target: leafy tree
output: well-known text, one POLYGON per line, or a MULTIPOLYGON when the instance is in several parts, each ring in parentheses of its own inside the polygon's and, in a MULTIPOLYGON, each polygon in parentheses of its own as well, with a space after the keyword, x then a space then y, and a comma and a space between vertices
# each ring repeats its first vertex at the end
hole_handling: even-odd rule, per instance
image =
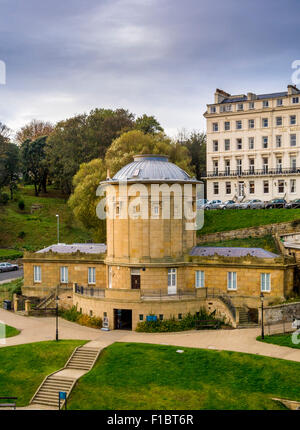
POLYGON ((20 145, 28 139, 32 141, 37 139, 38 137, 49 136, 52 132, 54 128, 54 126, 49 122, 40 121, 35 119, 32 120, 32 121, 21 128, 16 134, 15 140, 20 145))
POLYGON ((17 189, 17 185, 19 181, 20 168, 19 157, 19 147, 12 143, 8 143, 5 154, 5 158, 3 159, 4 173, 2 177, 2 181, 1 185, 8 186, 10 191, 10 195, 11 201, 13 198, 13 194, 17 189))
POLYGON ((137 118, 135 122, 135 129, 139 130, 146 134, 153 134, 161 132, 165 132, 164 131, 160 124, 156 119, 154 116, 148 116, 145 114, 137 118))
POLYGON ((66 194, 70 194, 72 190, 72 179, 78 170, 80 165, 84 162, 86 163, 94 159, 99 158, 103 159, 107 149, 115 138, 119 136, 122 132, 134 128, 134 115, 123 109, 109 110, 111 109, 96 109, 87 114, 78 115, 57 124, 47 143, 47 156, 51 169, 51 173, 58 187, 66 194))
POLYGON ((98 218, 96 214, 96 207, 101 197, 96 197, 96 191, 101 180, 105 180, 106 176, 106 171, 104 162, 100 159, 95 159, 87 163, 81 164, 79 170, 76 174, 73 179, 74 193, 69 197, 68 204, 72 210, 75 217, 78 220, 84 225, 84 227, 93 231, 93 235, 96 241, 105 242, 106 238, 105 237, 105 221, 98 218))
POLYGON ((177 142, 173 142, 164 133, 158 133, 154 135, 144 133, 138 130, 133 130, 123 134, 112 143, 106 154, 105 160, 112 176, 121 168, 133 160, 134 155, 141 154, 161 154, 169 156, 169 161, 173 162, 186 171, 191 174, 193 174, 193 169, 190 163, 191 159, 188 152, 187 148, 177 142))
POLYGON ((32 141, 28 139, 21 146, 21 154, 23 165, 25 175, 31 179, 34 185, 35 189, 35 195, 38 196, 41 190, 46 191, 47 178, 49 170, 48 162, 46 158, 46 146, 47 136, 43 136, 36 139, 32 141))
POLYGON ((189 134, 183 129, 179 133, 176 139, 179 143, 187 148, 189 152, 191 159, 191 163, 194 169, 197 179, 200 179, 203 174, 206 170, 206 134, 200 131, 194 130, 189 134))

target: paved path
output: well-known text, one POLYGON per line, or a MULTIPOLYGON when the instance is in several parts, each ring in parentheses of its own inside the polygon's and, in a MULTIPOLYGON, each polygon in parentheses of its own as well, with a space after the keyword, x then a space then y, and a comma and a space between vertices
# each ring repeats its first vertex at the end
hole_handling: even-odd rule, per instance
MULTIPOLYGON (((117 341, 128 342, 138 342, 210 349, 235 351, 262 355, 300 362, 300 350, 265 343, 256 341, 256 337, 261 333, 259 328, 227 330, 220 330, 214 331, 210 330, 192 331, 172 333, 140 333, 127 331, 115 330, 106 332, 82 326, 59 318, 59 337, 62 339, 82 339, 90 340, 87 346, 94 347, 105 347, 117 341)), ((6 343, 0 346, 5 346, 49 340, 55 339, 55 317, 28 317, 17 315, 12 312, 0 309, 0 321, 17 328, 22 332, 17 336, 6 339, 6 343)))
POLYGON ((23 269, 20 269, 16 271, 4 272, 0 273, 0 284, 6 283, 11 281, 15 279, 21 278, 24 276, 23 271, 23 269))

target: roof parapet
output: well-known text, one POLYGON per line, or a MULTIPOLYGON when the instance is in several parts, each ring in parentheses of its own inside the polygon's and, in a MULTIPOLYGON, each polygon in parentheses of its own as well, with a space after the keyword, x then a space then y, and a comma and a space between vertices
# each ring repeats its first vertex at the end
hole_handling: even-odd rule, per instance
POLYGON ((287 86, 288 94, 289 95, 297 94, 299 93, 299 89, 294 85, 289 85, 287 86))
POLYGON ((222 90, 217 88, 214 95, 214 103, 218 104, 219 103, 220 103, 226 98, 230 97, 230 94, 222 90))

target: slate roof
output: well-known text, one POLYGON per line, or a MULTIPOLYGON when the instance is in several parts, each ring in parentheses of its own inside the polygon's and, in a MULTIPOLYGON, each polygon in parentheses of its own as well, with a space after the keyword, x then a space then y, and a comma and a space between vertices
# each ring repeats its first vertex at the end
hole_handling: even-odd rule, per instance
MULTIPOLYGON (((263 99, 276 98, 284 97, 288 95, 288 92, 275 92, 277 93, 261 94, 256 96, 259 100, 263 99)), ((225 98, 221 103, 221 104, 230 103, 242 102, 251 101, 256 101, 254 100, 247 100, 247 96, 245 95, 241 97, 239 97, 225 98)), ((300 92, 300 90, 298 94, 297 92, 298 95, 300 92)))
POLYGON ((148 154, 144 155, 138 155, 134 157, 134 161, 128 164, 118 171, 112 179, 112 181, 129 180, 129 181, 158 180, 183 181, 193 181, 198 182, 195 178, 191 178, 185 171, 173 163, 169 162, 167 156, 148 154))
POLYGON ((55 253, 62 253, 60 254, 69 253, 74 253, 78 251, 82 253, 89 254, 101 254, 106 252, 106 244, 102 243, 76 243, 72 244, 55 244, 47 247, 36 252, 39 253, 45 253, 51 251, 55 253))
POLYGON ((244 257, 249 254, 252 256, 260 258, 276 258, 280 257, 279 255, 272 253, 261 248, 256 248, 234 247, 211 247, 200 246, 196 247, 193 247, 190 253, 191 256, 212 256, 215 254, 222 256, 229 257, 244 257))

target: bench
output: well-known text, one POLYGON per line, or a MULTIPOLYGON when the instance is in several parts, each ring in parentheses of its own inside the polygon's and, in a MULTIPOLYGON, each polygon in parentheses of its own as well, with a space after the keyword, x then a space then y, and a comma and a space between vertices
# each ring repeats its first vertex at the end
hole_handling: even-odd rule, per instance
POLYGON ((205 329, 219 329, 221 324, 220 321, 202 320, 196 320, 195 322, 195 326, 196 330, 205 329))

